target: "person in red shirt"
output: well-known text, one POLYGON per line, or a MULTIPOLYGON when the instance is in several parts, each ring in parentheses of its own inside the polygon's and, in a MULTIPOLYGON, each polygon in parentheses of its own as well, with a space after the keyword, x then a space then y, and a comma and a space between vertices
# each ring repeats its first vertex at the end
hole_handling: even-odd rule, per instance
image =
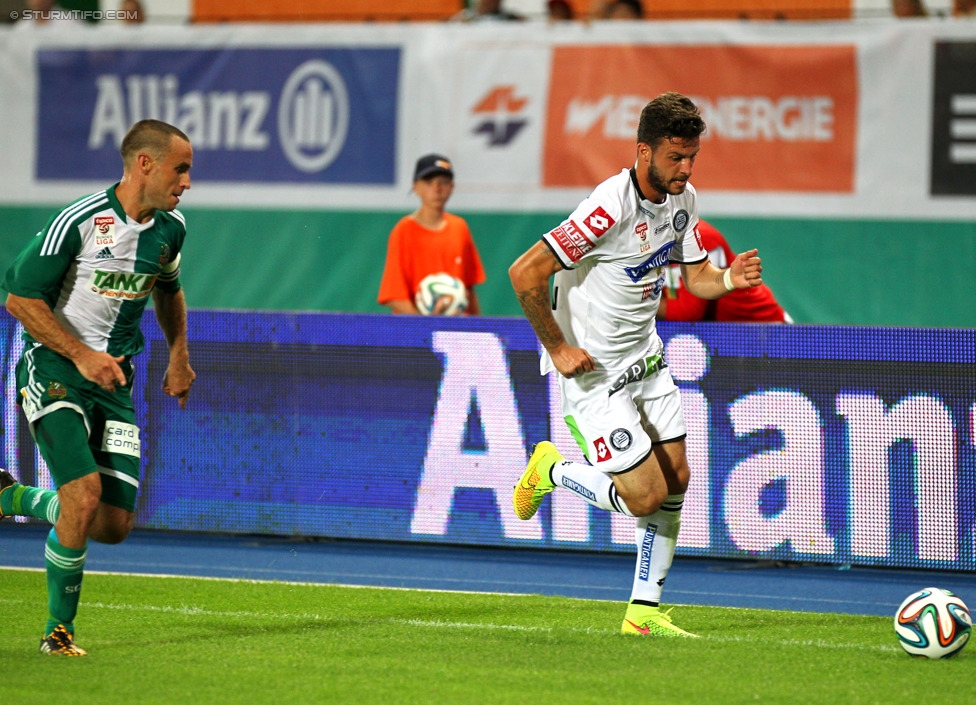
MULTIPOLYGON (((420 283, 427 275, 443 272, 460 279, 467 289, 468 304, 465 314, 480 315, 480 306, 474 290, 475 286, 484 283, 486 277, 480 257, 465 219, 444 210, 454 188, 453 168, 450 161, 441 155, 430 154, 420 158, 415 167, 413 190, 421 200, 420 207, 413 213, 402 218, 390 233, 385 265, 378 296, 378 302, 390 308, 393 313, 420 314, 413 300, 420 283)), ((438 302, 432 313, 439 314, 443 312, 447 302, 438 302)))
MULTIPOLYGON (((792 318, 779 304, 767 284, 731 291, 720 299, 712 300, 701 299, 688 292, 680 278, 680 268, 676 265, 665 268, 665 287, 658 310, 658 319, 673 321, 759 322, 778 323, 793 323, 792 318)), ((720 268, 728 267, 735 255, 720 231, 704 220, 699 219, 698 234, 712 264, 720 268)))

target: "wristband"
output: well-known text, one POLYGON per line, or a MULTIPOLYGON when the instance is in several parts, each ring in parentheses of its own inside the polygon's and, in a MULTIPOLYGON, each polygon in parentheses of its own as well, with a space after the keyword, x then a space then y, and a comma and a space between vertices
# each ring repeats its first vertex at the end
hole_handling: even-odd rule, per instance
POLYGON ((723 282, 727 290, 728 291, 732 291, 736 288, 732 281, 731 276, 731 269, 730 267, 725 270, 723 277, 723 282))

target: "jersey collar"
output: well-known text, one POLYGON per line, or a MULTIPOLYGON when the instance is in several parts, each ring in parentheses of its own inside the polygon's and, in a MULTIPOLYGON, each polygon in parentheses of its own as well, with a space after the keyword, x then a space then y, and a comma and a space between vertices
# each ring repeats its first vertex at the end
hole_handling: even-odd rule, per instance
POLYGON ((116 195, 116 188, 119 186, 120 182, 116 182, 113 186, 109 187, 106 192, 110 204, 114 212, 121 218, 123 222, 127 222, 128 217, 116 195))
MULTIPOLYGON (((656 203, 646 198, 641 189, 637 177, 635 167, 631 167, 629 171, 630 180, 635 190, 638 200, 638 206, 646 202, 653 208, 658 208, 666 204, 670 194, 665 193, 665 200, 661 203, 656 203)), ((642 207, 641 210, 645 210, 642 207)))
POLYGON ((121 182, 116 182, 113 186, 109 187, 106 192, 110 204, 113 210, 123 222, 137 232, 141 232, 153 226, 155 221, 155 216, 145 223, 139 223, 130 218, 124 210, 116 194, 116 189, 121 182))

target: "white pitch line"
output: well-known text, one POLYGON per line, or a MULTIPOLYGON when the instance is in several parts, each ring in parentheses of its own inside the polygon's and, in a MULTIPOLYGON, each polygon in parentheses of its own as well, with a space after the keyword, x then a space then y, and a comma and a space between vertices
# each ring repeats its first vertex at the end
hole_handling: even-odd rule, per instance
MULTIPOLYGON (((287 613, 213 610, 191 605, 170 606, 160 605, 137 605, 94 602, 84 602, 85 609, 101 609, 131 612, 144 612, 165 613, 193 617, 206 617, 256 619, 281 619, 320 622, 348 623, 358 621, 348 618, 332 617, 314 613, 287 613)), ((456 622, 447 620, 430 620, 387 618, 362 620, 363 621, 427 628, 470 630, 489 630, 538 633, 557 633, 561 631, 576 633, 604 635, 617 634, 616 629, 570 627, 563 629, 548 627, 487 623, 456 622)), ((893 652, 899 652, 898 647, 891 645, 875 645, 852 643, 834 643, 821 639, 810 640, 780 639, 718 635, 703 635, 703 640, 722 643, 756 644, 761 646, 893 652)), ((23 604, 25 600, 0 598, 0 604, 23 604)), ((321 585, 314 583, 308 585, 321 585)))

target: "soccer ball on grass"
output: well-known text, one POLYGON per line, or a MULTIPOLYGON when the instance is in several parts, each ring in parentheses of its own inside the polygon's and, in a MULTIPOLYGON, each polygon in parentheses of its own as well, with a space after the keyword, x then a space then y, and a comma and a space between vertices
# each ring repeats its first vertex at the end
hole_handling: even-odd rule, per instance
POLYGON ((446 273, 438 273, 427 276, 421 281, 415 297, 415 305, 422 315, 432 315, 437 302, 443 297, 447 297, 449 302, 442 315, 459 315, 464 313, 468 304, 467 291, 465 285, 461 280, 446 273))
POLYGON ((972 628, 971 615, 965 603, 953 593, 947 590, 931 587, 912 594, 903 601, 894 618, 894 627, 901 645, 910 655, 932 659, 941 659, 957 654, 969 640, 972 628))

